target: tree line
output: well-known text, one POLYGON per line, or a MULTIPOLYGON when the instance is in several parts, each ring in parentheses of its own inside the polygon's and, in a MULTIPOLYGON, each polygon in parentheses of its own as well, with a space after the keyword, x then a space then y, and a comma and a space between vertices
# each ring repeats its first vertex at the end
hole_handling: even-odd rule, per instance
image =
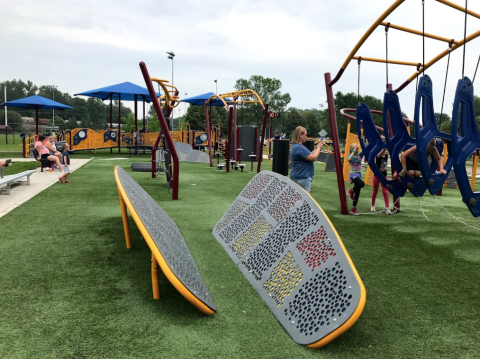
MULTIPOLYGON (((259 95, 264 104, 268 103, 270 112, 280 112, 280 117, 273 119, 273 131, 278 130, 290 138, 298 125, 304 126, 307 130, 309 137, 318 137, 318 133, 323 129, 328 133, 327 137, 331 135, 331 131, 327 107, 325 103, 309 109, 301 109, 288 106, 291 101, 291 94, 282 92, 282 85, 281 80, 254 75, 247 79, 238 79, 235 84, 235 90, 251 89, 259 95)), ((109 128, 110 114, 110 107, 108 101, 104 103, 99 99, 74 97, 67 93, 62 92, 55 86, 37 86, 30 81, 13 80, 0 82, 0 88, 7 88, 7 99, 12 100, 35 95, 39 95, 73 107, 75 108, 55 112, 55 124, 59 125, 61 129, 71 129, 79 127, 91 128, 97 130, 109 128)), ((382 100, 369 95, 359 96, 353 92, 345 93, 338 91, 335 95, 335 108, 338 132, 341 142, 346 136, 348 120, 340 114, 340 109, 350 108, 354 109, 359 102, 365 102, 371 109, 382 110, 382 100)), ((237 108, 237 125, 262 127, 264 112, 262 107, 259 103, 238 103, 237 108)), ((187 122, 193 130, 202 130, 206 127, 204 106, 189 106, 187 112, 184 116, 173 119, 174 130, 178 130, 183 122, 187 122)), ((212 124, 220 126, 222 134, 227 133, 228 123, 228 111, 223 107, 212 106, 208 108, 212 124)), ((122 101, 121 108, 121 120, 123 131, 132 132, 134 128, 134 115, 129 107, 124 106, 122 101)), ((8 108, 9 123, 21 123, 20 117, 35 117, 35 110, 8 108)), ((149 105, 146 128, 153 132, 160 130, 157 117, 153 105, 149 105)), ((440 130, 447 133, 451 133, 451 117, 446 114, 435 113, 440 130)), ((49 124, 52 123, 52 110, 39 110, 40 117, 50 119, 49 124)), ((118 101, 114 101, 113 110, 113 123, 118 123, 118 101)), ((383 128, 382 115, 373 115, 375 123, 383 128)), ((475 95, 475 113, 480 113, 480 98, 475 95)), ((139 119, 138 127, 143 129, 143 123, 139 119)), ((244 102, 257 98, 242 98, 244 102)), ((0 119, 4 117, 4 112, 0 109, 0 119)), ((352 125, 351 131, 356 133, 356 126, 352 125)), ((480 128, 480 116, 477 116, 477 123, 480 128)))

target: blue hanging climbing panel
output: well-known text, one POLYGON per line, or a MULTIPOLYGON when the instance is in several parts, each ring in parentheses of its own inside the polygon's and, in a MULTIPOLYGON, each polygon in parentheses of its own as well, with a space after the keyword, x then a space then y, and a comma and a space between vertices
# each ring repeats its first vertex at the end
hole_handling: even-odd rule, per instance
POLYGON ((362 136, 359 136, 359 141, 361 145, 363 153, 372 171, 384 188, 387 188, 394 197, 403 197, 406 191, 406 189, 400 181, 387 180, 376 165, 376 157, 383 149, 387 149, 387 145, 383 141, 379 133, 378 132, 369 108, 366 104, 362 103, 356 106, 356 115, 357 133, 361 134, 361 127, 363 123, 364 134, 368 141, 368 145, 364 143, 362 136))
MULTIPOLYGON (((402 114, 398 97, 394 91, 390 90, 384 94, 383 111, 383 123, 385 136, 387 145, 390 155, 392 164, 399 174, 402 168, 400 158, 401 153, 411 147, 416 145, 416 141, 410 136, 405 125, 402 114), (388 120, 390 119, 393 133, 392 135, 389 131, 388 120)), ((419 197, 423 195, 427 188, 421 177, 415 177, 411 178, 406 175, 401 178, 401 182, 415 197, 419 197)))
POLYGON ((478 149, 480 149, 480 138, 477 125, 475 119, 473 85, 470 79, 466 77, 458 81, 454 102, 452 117, 452 139, 453 165, 457 181, 458 187, 462 195, 462 200, 467 206, 474 217, 480 216, 480 192, 473 192, 470 185, 466 168, 466 160, 478 149), (459 107, 460 109, 460 135, 457 134, 458 123, 459 107))
POLYGON ((453 161, 451 141, 451 135, 442 132, 438 129, 434 112, 433 101, 432 81, 428 75, 423 76, 425 77, 420 77, 415 103, 415 110, 414 117, 416 140, 416 154, 423 181, 432 195, 438 194, 441 190, 453 165, 453 161), (447 145, 448 156, 447 161, 444 167, 446 174, 436 173, 437 164, 434 158, 429 166, 428 159, 429 155, 426 150, 428 145, 433 138, 440 138, 444 139, 447 145), (420 127, 420 108, 422 116, 422 127, 420 127))

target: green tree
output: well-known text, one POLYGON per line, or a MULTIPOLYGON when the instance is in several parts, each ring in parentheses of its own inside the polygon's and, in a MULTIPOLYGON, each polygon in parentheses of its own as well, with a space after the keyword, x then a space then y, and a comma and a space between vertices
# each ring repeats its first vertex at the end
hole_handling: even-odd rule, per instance
MULTIPOLYGON (((187 114, 184 118, 184 122, 189 123, 191 129, 196 130, 203 131, 206 127, 205 106, 188 106, 187 114)), ((210 116, 211 120, 211 125, 216 124, 220 126, 222 134, 226 134, 228 127, 228 113, 224 107, 212 106, 212 112, 210 116)), ((210 108, 207 109, 210 111, 210 108)), ((238 115, 237 120, 238 122, 238 115)))
MULTIPOLYGON (((273 78, 265 78, 258 75, 250 76, 250 79, 238 79, 234 87, 238 90, 250 89, 256 92, 259 96, 264 104, 269 104, 269 110, 275 112, 284 112, 291 99, 290 95, 288 93, 282 94, 280 90, 282 85, 280 80, 273 78)), ((260 129, 263 123, 264 111, 259 103, 253 103, 251 104, 245 104, 244 109, 245 113, 242 116, 241 125, 255 125, 260 129)), ((255 96, 251 96, 251 98, 245 97, 239 100, 243 101, 257 100, 255 96)), ((237 121, 238 119, 238 112, 237 114, 237 121)))
POLYGON ((69 117, 65 125, 66 129, 72 130, 80 127, 77 122, 77 118, 74 116, 70 117, 69 117))
MULTIPOLYGON (((284 116, 283 125, 283 131, 286 135, 287 138, 292 138, 293 134, 294 131, 297 126, 302 125, 302 117, 299 110, 297 108, 291 107, 281 115, 284 116)), ((307 135, 308 133, 308 128, 307 130, 307 135)))
POLYGON ((158 118, 156 114, 149 116, 148 122, 145 128, 151 132, 159 132, 160 130, 160 126, 158 118))
POLYGON ((122 129, 124 132, 128 132, 130 133, 135 131, 135 121, 134 114, 132 113, 130 113, 127 117, 126 119, 122 118, 122 124, 123 122, 122 129))

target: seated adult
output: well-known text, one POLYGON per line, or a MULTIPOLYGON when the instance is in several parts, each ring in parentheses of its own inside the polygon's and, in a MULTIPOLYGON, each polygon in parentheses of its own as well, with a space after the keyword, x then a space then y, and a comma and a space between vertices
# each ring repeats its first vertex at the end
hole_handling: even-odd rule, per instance
POLYGON ((44 146, 48 149, 49 153, 49 154, 57 156, 60 160, 61 158, 61 153, 58 151, 57 150, 55 146, 54 136, 50 134, 44 142, 44 146))
POLYGON ((54 162, 61 172, 63 172, 63 167, 60 162, 60 158, 54 155, 50 154, 50 152, 48 148, 44 145, 45 138, 42 134, 38 136, 38 141, 36 142, 35 143, 34 147, 38 152, 41 156, 42 160, 44 157, 50 161, 54 162))
POLYGON ((8 160, 3 161, 5 160, 0 160, 0 168, 4 169, 5 168, 10 164, 11 160, 12 159, 6 159, 8 160))

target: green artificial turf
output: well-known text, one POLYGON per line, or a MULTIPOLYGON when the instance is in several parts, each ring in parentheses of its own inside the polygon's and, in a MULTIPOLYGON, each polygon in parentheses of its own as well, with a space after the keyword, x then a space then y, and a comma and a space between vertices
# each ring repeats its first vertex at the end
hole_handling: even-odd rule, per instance
MULTIPOLYGON (((383 214, 352 216, 341 215, 335 173, 322 173, 323 164, 317 165, 311 194, 330 217, 351 257, 367 290, 366 307, 356 325, 324 348, 312 350, 294 343, 258 295, 211 234, 214 226, 255 173, 225 172, 197 163, 181 163, 179 200, 172 201, 163 176, 153 180, 148 173, 130 172, 132 161, 147 161, 149 156, 118 160, 100 155, 70 175, 71 185, 56 183, 0 219, 0 357, 5 358, 390 358, 476 358, 480 349, 477 335, 479 331, 480 249, 479 232, 454 220, 443 211, 435 222, 428 222, 417 208, 419 202, 408 194, 401 202, 401 213, 390 216, 383 214), (152 299, 150 268, 151 253, 131 219, 132 248, 127 251, 113 170, 117 164, 127 170, 176 222, 185 239, 219 311, 212 316, 205 316, 183 298, 161 273, 160 278, 161 300, 152 299)), ((447 209, 469 224, 478 227, 480 222, 470 216, 457 190, 446 189, 440 200, 447 209)), ((427 195, 419 201, 425 213, 433 219, 438 214, 438 204, 427 195)), ((364 187, 357 210, 369 212, 371 187, 364 187)), ((384 198, 378 193, 377 208, 381 207, 384 198)))
POLYGON ((40 162, 34 161, 36 162, 30 162, 16 161, 13 159, 10 165, 4 169, 4 175, 9 175, 19 173, 28 170, 36 169, 36 168, 40 167, 40 162))

